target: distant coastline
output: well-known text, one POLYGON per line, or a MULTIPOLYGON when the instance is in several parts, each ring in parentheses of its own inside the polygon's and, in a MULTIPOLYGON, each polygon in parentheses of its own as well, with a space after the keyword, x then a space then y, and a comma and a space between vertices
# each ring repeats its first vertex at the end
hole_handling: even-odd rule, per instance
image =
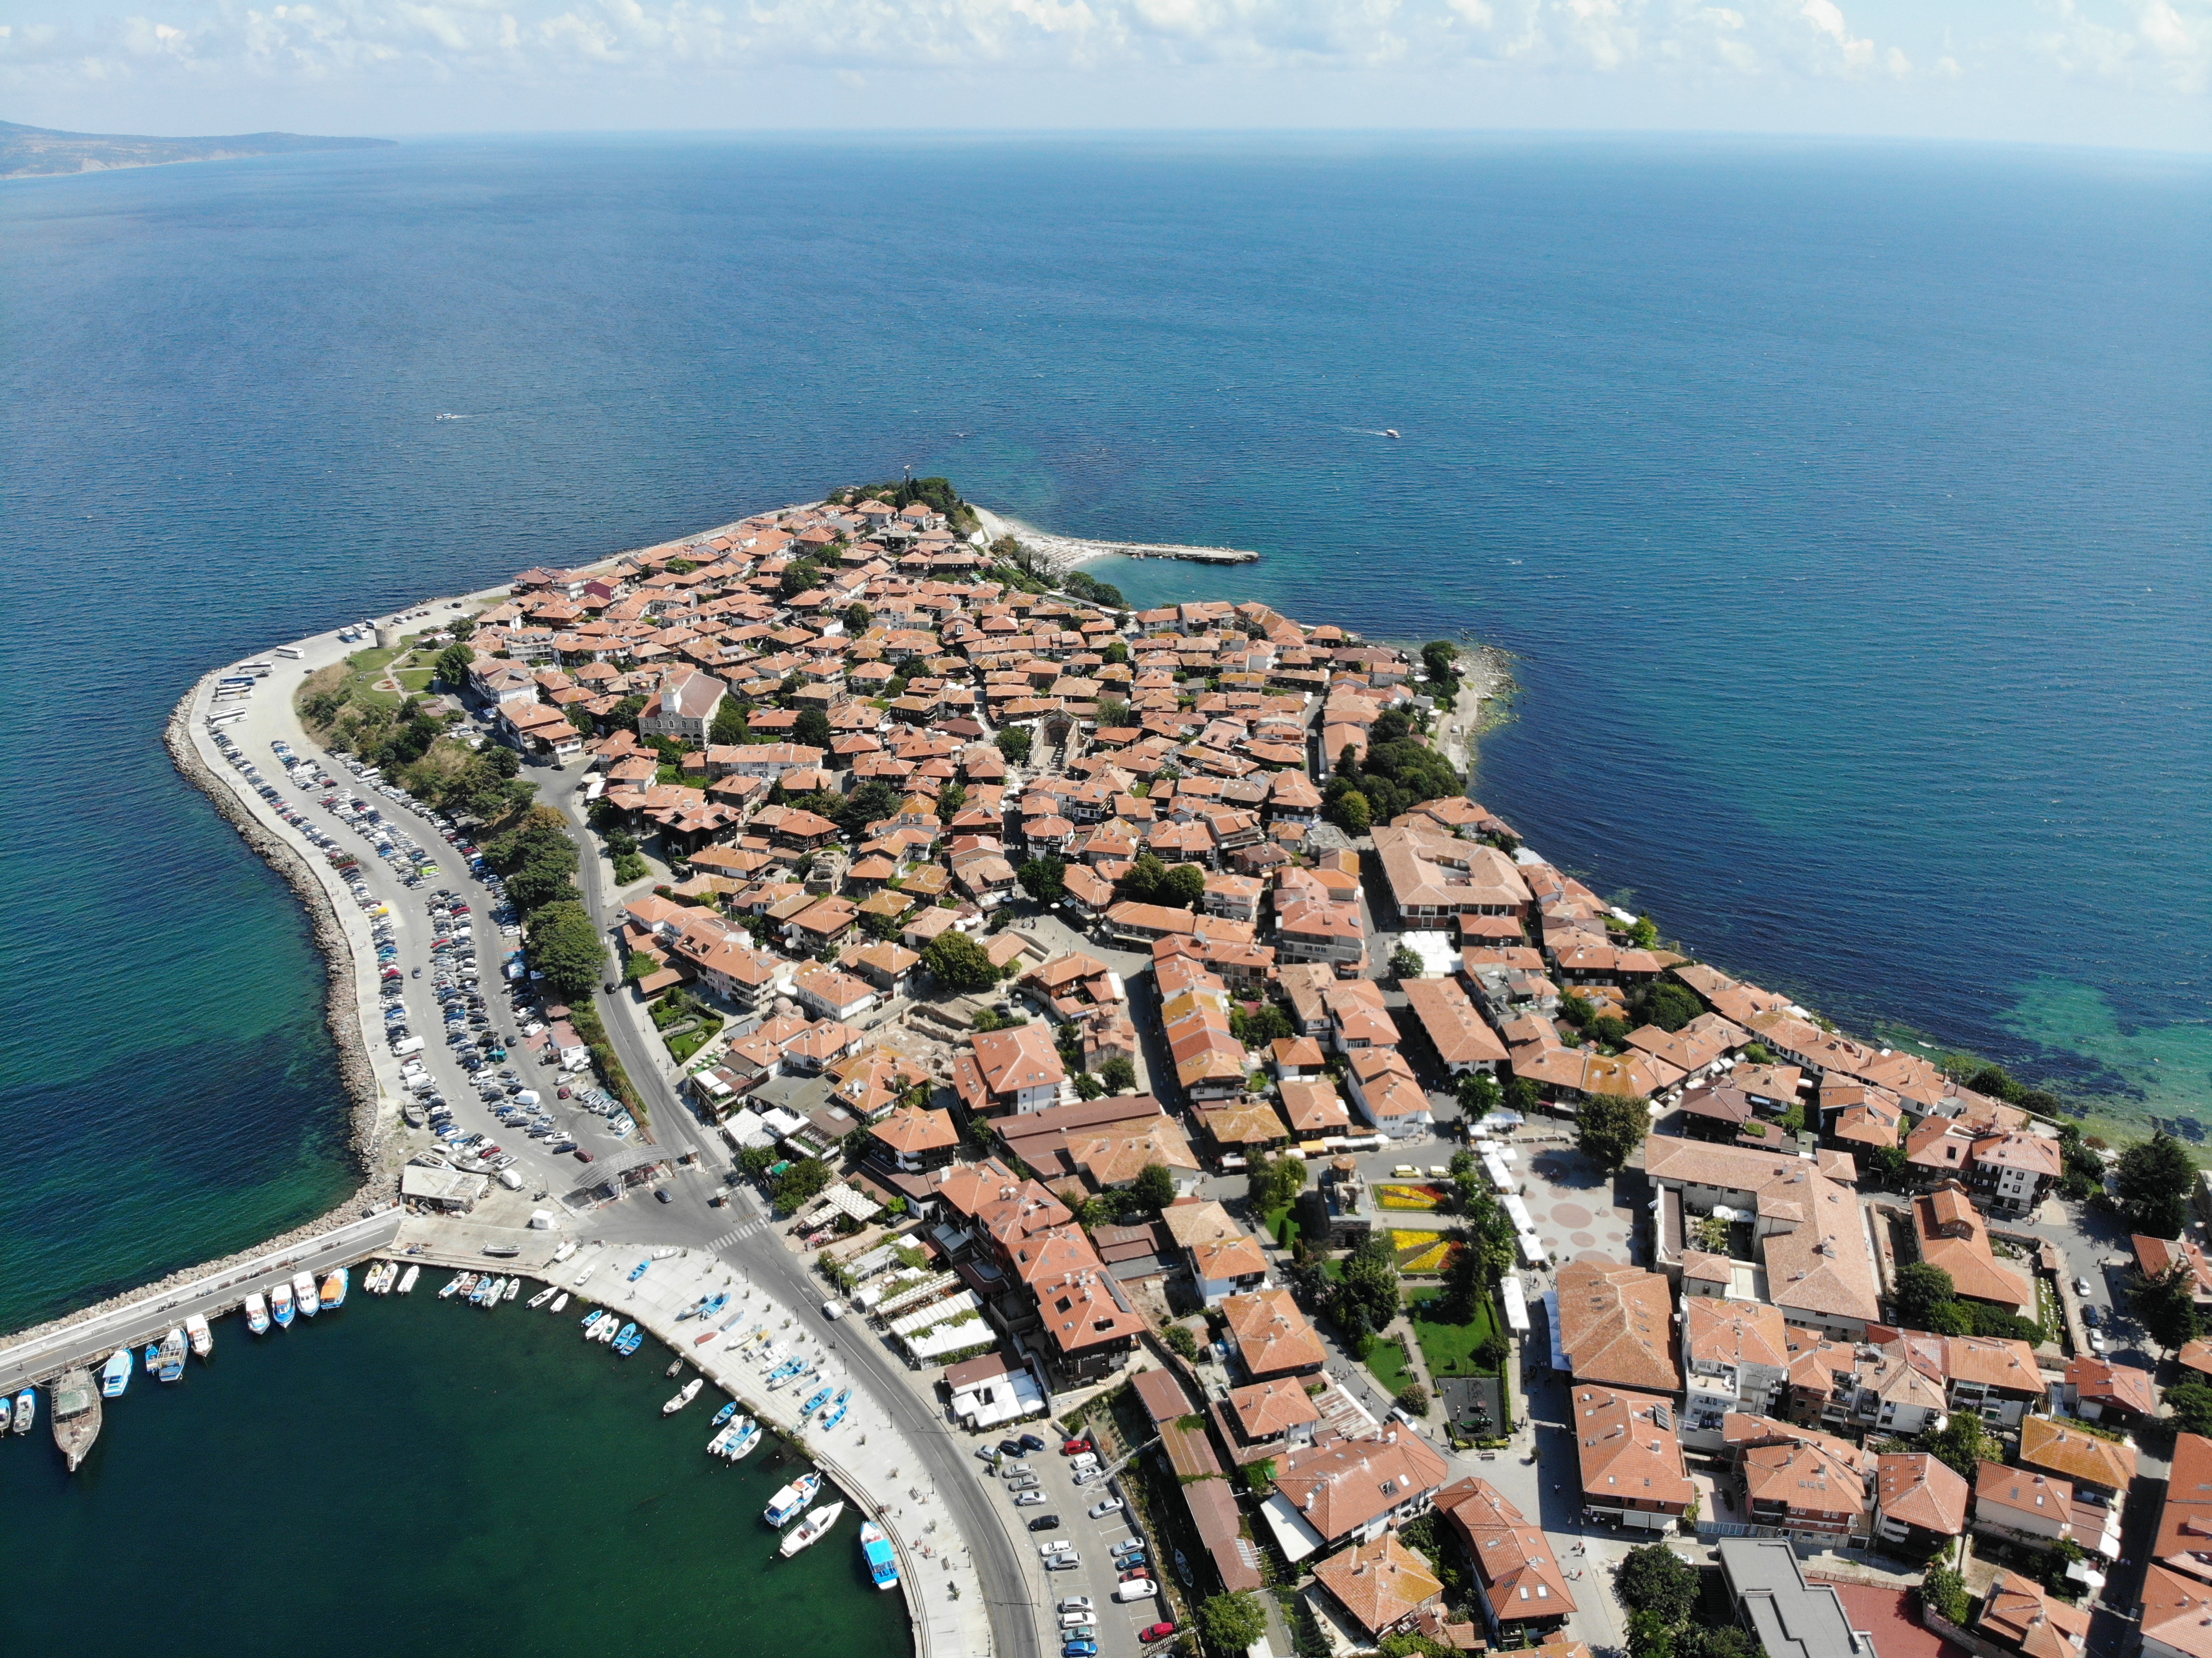
POLYGON ((271 132, 204 137, 179 137, 69 132, 0 121, 0 179, 65 176, 93 172, 176 164, 191 161, 247 158, 304 151, 397 147, 396 141, 370 137, 328 137, 271 132))

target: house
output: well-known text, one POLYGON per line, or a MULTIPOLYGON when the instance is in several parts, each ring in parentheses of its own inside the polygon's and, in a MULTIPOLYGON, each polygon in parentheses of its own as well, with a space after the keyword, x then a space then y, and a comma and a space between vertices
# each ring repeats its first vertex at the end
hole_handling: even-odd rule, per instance
POLYGON ((1350 1114, 1332 1082, 1324 1076, 1310 1080, 1283 1080, 1278 1088, 1281 1112, 1294 1138, 1301 1142, 1312 1142, 1343 1136, 1351 1129, 1350 1114))
POLYGON ((1911 1352, 1900 1339, 1886 1344, 1837 1342, 1817 1330, 1790 1328, 1790 1413, 1794 1420, 1832 1430, 1874 1428, 1902 1435, 1913 1435, 1936 1426, 1950 1407, 1940 1357, 1911 1352))
POLYGON ((1388 1634, 1410 1630, 1421 1612, 1440 1606, 1443 1590, 1425 1558, 1399 1542, 1395 1535, 1387 1531, 1369 1541, 1353 1544, 1313 1567, 1315 1579, 1345 1620, 1371 1645, 1388 1634))
POLYGON ((2151 1373, 2087 1353, 2075 1355, 2068 1363, 2062 1386, 2054 1391, 2060 1406, 2070 1409, 2084 1420, 2124 1427, 2157 1417, 2159 1399, 2151 1373))
POLYGON ((1113 1275, 1092 1266, 1030 1284, 1038 1318, 1038 1331, 1048 1370, 1062 1387, 1086 1386, 1103 1380, 1123 1366, 1147 1325, 1113 1275))
POLYGON ((1740 1624, 1769 1655, 1792 1655, 1792 1658, 1876 1658, 1872 1634, 1856 1631, 1837 1589, 1830 1584, 1807 1582, 1794 1543, 1784 1539, 1723 1538, 1717 1546, 1724 1584, 1740 1624))
POLYGON ((1576 1381, 1657 1393, 1680 1392, 1683 1382, 1675 1356, 1670 1291, 1664 1276, 1632 1266, 1600 1260, 1579 1259, 1562 1265, 1556 1273, 1557 1339, 1576 1381))
POLYGON ((1913 1363, 1922 1373, 1946 1379, 1948 1402, 1953 1410, 1973 1410, 1991 1427, 2019 1428, 2024 1414, 2044 1401, 2047 1389, 2033 1349, 2019 1339, 1974 1336, 1948 1337, 1906 1331, 1898 1339, 1913 1363))
POLYGON ((2036 1293, 2029 1272, 1998 1259, 1990 1242, 1986 1224, 1960 1182, 1946 1181, 1933 1193, 1914 1199, 1912 1207, 1916 1233, 1922 1259, 1948 1273, 1959 1297, 1994 1304, 2007 1312, 2034 1321, 2039 1315, 2036 1293))
POLYGON ((820 963, 811 963, 797 971, 793 983, 796 999, 816 1017, 850 1023, 878 1005, 877 990, 866 981, 820 963))
POLYGON ((1134 1094, 1061 1104, 994 1119, 994 1130, 1008 1151, 1043 1179, 1059 1185, 1070 1179, 1082 1181, 1095 1192, 1128 1185, 1152 1163, 1165 1165, 1180 1189, 1194 1184, 1201 1169, 1180 1123, 1163 1111, 1155 1096, 1134 1094))
POLYGON ((1250 1293, 1267 1287, 1268 1260, 1256 1242, 1232 1218, 1220 1203, 1210 1199, 1201 1202, 1181 1202, 1168 1206, 1160 1220, 1183 1253, 1202 1304, 1212 1308, 1231 1295, 1250 1293))
POLYGON ((2021 1420, 2019 1458, 2024 1467, 2057 1473, 2070 1480, 2076 1491, 2090 1493, 2110 1503, 2127 1491, 2137 1471, 2137 1455, 2130 1445, 2092 1434, 2077 1424, 2069 1424, 2053 1418, 2038 1415, 2021 1420))
POLYGON ((1584 1518, 1607 1521, 1631 1530, 1671 1531, 1695 1497, 1673 1423, 1673 1407, 1668 1400, 1650 1394, 1583 1384, 1578 1375, 1571 1395, 1571 1430, 1576 1436, 1584 1518))
POLYGON ((1947 1465, 1927 1453, 1887 1453, 1878 1458, 1875 1492, 1875 1531, 1887 1543, 1901 1546, 1916 1554, 1924 1554, 1942 1542, 1964 1533, 1972 1493, 1966 1480, 1947 1465))
POLYGON ((2187 1238, 2172 1241, 2136 1235, 2130 1238, 2138 1270, 2146 1278, 2160 1279, 2178 1266, 2185 1267, 2191 1275, 2194 1300, 2200 1309, 2212 1308, 2212 1258, 2208 1258, 2206 1252, 2187 1238))
POLYGON ((1067 1074, 1047 1026, 1026 1023, 1012 1029, 975 1034, 970 1052, 957 1056, 953 1066, 953 1085, 969 1113, 977 1116, 1030 1114, 1056 1103, 1067 1074))
POLYGON ((918 1107, 897 1108, 872 1127, 876 1155, 902 1173, 921 1173, 949 1164, 958 1150, 961 1139, 950 1112, 918 1107))
POLYGON ((1974 1635, 2022 1658, 2082 1658, 2091 1620, 2089 1611, 2056 1597, 2031 1579, 2016 1571, 2000 1571, 1994 1576, 1972 1623, 1974 1635))
POLYGON ((1398 913, 1408 927, 1449 926, 1462 914, 1519 916, 1526 913, 1531 902, 1530 891, 1513 860, 1491 846, 1419 828, 1379 825, 1373 832, 1376 852, 1398 913))
POLYGON ((1705 1297, 1685 1297, 1682 1304, 1681 1356, 1686 1400, 1679 1432, 1685 1446, 1711 1451, 1723 1446, 1725 1419, 1732 1412, 1769 1417, 1787 1389, 1790 1358, 1787 1330, 1779 1310, 1768 1305, 1705 1297))
POLYGON ((1270 1289, 1224 1297, 1218 1308, 1229 1339, 1247 1376, 1254 1382, 1316 1374, 1325 1367, 1327 1351, 1288 1289, 1270 1289))
POLYGON ((1278 1462, 1275 1487, 1328 1546, 1371 1541, 1389 1529, 1425 1512, 1449 1475, 1444 1459, 1418 1434, 1401 1432, 1394 1424, 1376 1438, 1351 1439, 1333 1436, 1311 1447, 1289 1451, 1278 1462))
POLYGON ((1875 1459, 1844 1442, 1823 1434, 1800 1430, 1786 1441, 1747 1446, 1741 1450, 1739 1471, 1744 1481, 1747 1516, 1752 1525, 1778 1529, 1790 1538, 1834 1546, 1863 1546, 1872 1529, 1871 1488, 1875 1473, 1875 1459))
POLYGON ((2027 1540, 2053 1542, 2069 1534, 2073 1491, 2069 1481, 2047 1473, 1985 1461, 1980 1464, 1975 1485, 1975 1521, 2027 1540))
POLYGON ((1360 1114, 1371 1127, 1392 1139, 1425 1138, 1433 1127, 1436 1117, 1427 1093, 1416 1078, 1409 1064, 1394 1046, 1355 1048, 1347 1054, 1344 1076, 1346 1090, 1360 1114))
POLYGON ((1481 1072, 1495 1075, 1508 1059, 1507 1049, 1455 981, 1449 979, 1423 977, 1401 981, 1410 1008, 1432 1045, 1446 1072, 1455 1077, 1481 1072))
POLYGON ((1276 1379, 1230 1389, 1216 1404, 1215 1417, 1237 1462, 1245 1463, 1312 1444, 1323 1418, 1306 1386, 1295 1379, 1276 1379))
POLYGON ((1577 1609, 1571 1585, 1546 1533, 1486 1480, 1472 1477, 1457 1481, 1437 1492, 1433 1503, 1457 1534, 1474 1567, 1478 1602, 1492 1642, 1501 1647, 1532 1646, 1547 1634, 1559 1629, 1577 1609))
POLYGON ((638 715, 637 728, 641 738, 666 737, 693 747, 703 746, 710 727, 727 689, 724 683, 696 667, 681 667, 663 671, 657 688, 638 715))

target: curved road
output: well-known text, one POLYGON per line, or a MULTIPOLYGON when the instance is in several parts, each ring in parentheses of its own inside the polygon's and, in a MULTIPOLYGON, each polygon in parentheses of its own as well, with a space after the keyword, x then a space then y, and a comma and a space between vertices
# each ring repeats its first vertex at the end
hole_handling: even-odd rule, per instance
MULTIPOLYGON (((922 1479, 944 1502, 973 1559, 988 1601, 998 1658, 1043 1658, 1036 1595, 1020 1551, 993 1499, 1000 1495, 996 1484, 981 1481, 965 1447, 935 1409, 915 1391, 901 1364, 866 1331, 857 1327, 829 1340, 917 1450, 922 1479)), ((651 1110, 657 1139, 700 1154, 698 1163, 678 1175, 675 1202, 651 1216, 651 1240, 663 1242, 678 1225, 688 1225, 705 1248, 787 1291, 794 1308, 819 1303, 823 1289, 802 1258, 787 1251, 770 1230, 755 1234, 766 1246, 747 1249, 752 1240, 717 1248, 711 1241, 728 1234, 751 1199, 745 1188, 732 1188, 730 1207, 709 1209, 706 1199, 724 1186, 710 1170, 728 1167, 726 1155, 678 1097, 661 1057, 657 1038, 646 1035, 625 991, 594 997, 611 1045, 651 1110)), ((613 921, 607 873, 578 800, 582 780, 562 777, 540 795, 576 823, 580 854, 579 872, 588 909, 606 929, 613 921)))

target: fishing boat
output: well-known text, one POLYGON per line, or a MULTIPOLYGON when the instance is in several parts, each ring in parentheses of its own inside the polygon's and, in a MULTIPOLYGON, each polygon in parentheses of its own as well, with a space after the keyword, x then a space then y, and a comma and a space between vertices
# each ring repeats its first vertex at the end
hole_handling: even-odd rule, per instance
POLYGON ((150 1342, 146 1345, 141 1358, 149 1375, 154 1374, 161 1361, 161 1347, 158 1342, 150 1342))
POLYGON ((553 1264, 563 1263, 576 1253, 578 1246, 574 1239, 563 1241, 556 1249, 552 1258, 553 1264))
POLYGON ((648 1270, 652 1263, 649 1258, 640 1261, 629 1275, 629 1280, 634 1282, 641 1278, 648 1270))
POLYGON ((335 1309, 343 1305, 349 1286, 349 1270, 339 1266, 325 1277, 319 1290, 319 1300, 325 1309, 335 1309))
POLYGON ((473 1278, 473 1274, 458 1274, 438 1291, 439 1298, 449 1298, 458 1292, 462 1287, 463 1278, 473 1278))
POLYGON ((16 1394, 13 1413, 13 1429, 17 1435, 28 1435, 33 1430, 35 1417, 36 1395, 34 1388, 26 1387, 16 1394))
POLYGON ((187 1316, 183 1327, 192 1353, 204 1362, 210 1357, 213 1345, 211 1329, 204 1315, 197 1312, 187 1316))
POLYGON ((271 1288, 270 1297, 272 1316, 276 1326, 281 1328, 289 1327, 294 1321, 295 1314, 290 1286, 281 1280, 271 1288))
POLYGON ((634 1354, 641 1344, 643 1335, 634 1322, 624 1322, 613 1344, 617 1355, 626 1357, 634 1354))
POLYGON ((258 1291, 248 1293, 244 1303, 244 1311, 251 1333, 257 1336, 265 1333, 271 1326, 266 1302, 258 1291))
POLYGON ((319 1312, 321 1304, 318 1287, 312 1273, 303 1269, 295 1274, 291 1284, 295 1311, 311 1319, 319 1312))
POLYGON ((568 1292, 563 1291, 559 1292, 551 1305, 550 1311, 556 1314, 562 1312, 569 1302, 570 1297, 568 1292))
POLYGON ((556 1292, 554 1286, 549 1284, 532 1297, 526 1305, 529 1309, 535 1309, 545 1304, 552 1298, 556 1292))
POLYGON ((69 1472, 75 1473, 100 1431, 102 1418, 101 1388, 96 1388, 90 1373, 81 1367, 65 1371, 53 1387, 52 1430, 58 1449, 64 1455, 69 1472))
POLYGON ((799 1412, 802 1418, 811 1416, 830 1400, 834 1390, 825 1384, 807 1398, 799 1412))
POLYGON ((859 1535, 864 1558, 876 1587, 881 1591, 898 1587, 899 1576, 895 1550, 885 1533, 875 1521, 869 1521, 863 1523, 859 1535))
POLYGON ((173 1383, 181 1378, 188 1350, 187 1340, 182 1327, 175 1327, 167 1333, 157 1350, 157 1363, 152 1369, 158 1380, 165 1383, 173 1383))
POLYGON ((822 1430, 825 1431, 836 1428, 845 1418, 849 1408, 852 1389, 848 1388, 840 1393, 829 1408, 823 1412, 821 1420, 822 1430))
POLYGON ((419 1265, 410 1264, 397 1285, 397 1292, 402 1295, 410 1293, 417 1281, 421 1270, 419 1265))
POLYGON ((662 1412, 663 1416, 672 1415, 687 1406, 696 1396, 703 1385, 702 1379, 696 1376, 675 1395, 663 1405, 662 1412))
POLYGON ((733 1436, 723 1454, 731 1461, 740 1460, 750 1454, 758 1445, 761 1436, 761 1426, 756 1419, 747 1417, 732 1424, 733 1436))
POLYGON ((738 1407, 737 1401, 733 1400, 726 1403, 715 1414, 712 1419, 713 1425, 719 1426, 727 1422, 736 1414, 738 1407))
POLYGON ((608 1315, 603 1312, 595 1311, 582 1321, 581 1334, 585 1340, 595 1339, 600 1321, 608 1315))
POLYGON ((821 1540, 842 1516, 845 1504, 840 1500, 808 1513, 799 1525, 784 1537, 779 1549, 779 1555, 787 1558, 821 1540))
POLYGON ((112 1398, 120 1396, 127 1388, 134 1367, 134 1358, 131 1348, 126 1345, 116 1350, 104 1365, 100 1376, 100 1393, 105 1397, 112 1398))
POLYGON ((770 1526, 781 1527, 798 1515, 820 1489, 823 1479, 819 1472, 811 1471, 773 1494, 763 1516, 770 1526))
POLYGON ((602 1344, 611 1344, 617 1339, 622 1324, 617 1315, 610 1314, 599 1324, 597 1335, 594 1339, 602 1344))

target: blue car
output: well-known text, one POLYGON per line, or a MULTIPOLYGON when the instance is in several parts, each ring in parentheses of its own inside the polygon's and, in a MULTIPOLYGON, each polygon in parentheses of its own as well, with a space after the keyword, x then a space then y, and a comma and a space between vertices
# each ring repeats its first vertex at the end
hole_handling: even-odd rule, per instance
POLYGON ((1068 1642, 1063 1648, 1063 1658, 1097 1658, 1098 1649, 1095 1642, 1088 1639, 1077 1639, 1068 1642))

